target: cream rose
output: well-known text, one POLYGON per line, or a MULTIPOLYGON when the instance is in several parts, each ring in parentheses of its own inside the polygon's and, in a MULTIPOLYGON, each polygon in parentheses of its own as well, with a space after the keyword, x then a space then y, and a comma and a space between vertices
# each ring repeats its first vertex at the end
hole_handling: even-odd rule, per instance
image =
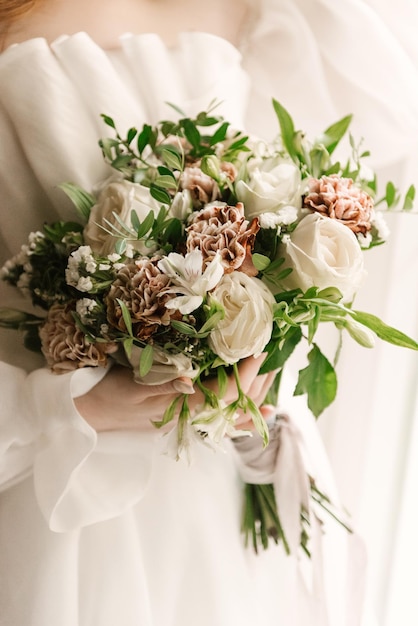
MULTIPOLYGON (((246 218, 251 219, 267 212, 279 213, 281 209, 290 205, 299 209, 302 203, 301 182, 301 177, 299 169, 293 162, 277 158, 265 160, 251 170, 248 182, 240 180, 236 183, 236 198, 244 203, 246 218)), ((288 210, 283 215, 284 219, 288 214, 288 210)))
MULTIPOLYGON (((151 209, 158 212, 159 204, 151 197, 148 187, 121 179, 117 179, 106 183, 100 190, 97 203, 92 207, 89 220, 84 230, 84 237, 85 241, 95 253, 105 256, 114 252, 117 238, 106 232, 103 227, 109 230, 109 225, 104 221, 106 220, 120 229, 120 226, 112 213, 116 213, 129 228, 131 224, 131 212, 134 211, 142 222, 151 209)), ((147 254, 151 251, 139 242, 132 242, 141 253, 147 254)))
POLYGON ((215 300, 224 308, 225 316, 211 333, 208 339, 209 345, 214 352, 229 365, 249 356, 259 356, 268 342, 271 336, 273 320, 273 309, 275 301, 271 292, 259 279, 247 275, 241 272, 236 271, 225 275, 210 296, 209 300, 215 300))
POLYGON ((303 218, 293 232, 283 238, 279 251, 279 256, 285 257, 285 267, 289 267, 293 270, 281 284, 286 288, 299 288, 304 291, 313 286, 320 288, 335 287, 339 289, 343 295, 343 302, 351 302, 366 274, 363 261, 363 254, 356 237, 352 231, 344 225, 335 220, 313 213, 303 218))

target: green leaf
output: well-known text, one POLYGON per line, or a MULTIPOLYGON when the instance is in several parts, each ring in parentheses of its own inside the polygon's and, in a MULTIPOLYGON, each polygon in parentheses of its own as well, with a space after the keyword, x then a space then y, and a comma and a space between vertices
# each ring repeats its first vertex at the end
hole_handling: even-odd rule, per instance
POLYGON ((126 305, 122 300, 117 298, 118 299, 116 299, 121 309, 123 318, 127 331, 131 338, 132 336, 133 338, 132 322, 131 318, 130 313, 126 305))
POLYGON ((131 358, 133 343, 133 337, 129 337, 123 340, 123 346, 126 354, 129 360, 131 358))
POLYGON ((91 194, 87 192, 77 185, 73 183, 68 182, 58 185, 64 192, 68 196, 75 206, 79 214, 83 219, 88 220, 92 206, 96 203, 96 199, 91 194))
POLYGON ((217 312, 210 316, 204 324, 199 331, 198 335, 201 336, 206 334, 215 327, 217 326, 218 322, 224 318, 224 311, 222 310, 223 311, 218 310, 217 312))
POLYGON ((177 405, 181 398, 181 395, 179 395, 169 405, 164 413, 163 417, 161 421, 152 421, 153 424, 156 428, 160 428, 165 425, 171 422, 174 418, 177 405))
POLYGON ((175 320, 171 320, 170 324, 174 329, 183 334, 188 335, 194 336, 197 335, 196 330, 193 326, 181 321, 175 320))
POLYGON ((317 306, 313 306, 313 315, 308 323, 308 343, 311 344, 316 333, 321 319, 321 309, 317 306))
POLYGON ((321 141, 327 149, 328 153, 331 155, 348 129, 351 123, 353 115, 348 115, 340 120, 333 124, 325 130, 323 137, 321 137, 321 141))
POLYGON ((289 113, 287 111, 277 100, 273 99, 273 106, 280 125, 282 140, 289 154, 294 161, 298 163, 299 161, 298 154, 295 148, 294 143, 295 130, 293 120, 289 113))
POLYGON ((123 169, 130 165, 132 161, 132 154, 121 154, 111 161, 111 166, 115 169, 123 169))
POLYGON ((268 268, 271 264, 270 259, 267 257, 263 255, 258 253, 254 253, 252 256, 252 260, 255 267, 258 271, 262 271, 268 268))
POLYGON ((268 355, 260 369, 260 374, 264 374, 274 370, 281 369, 292 353, 296 346, 300 341, 302 337, 302 330, 298 325, 289 329, 285 336, 285 340, 281 349, 277 348, 277 342, 272 342, 267 347, 268 355))
POLYGON ((389 181, 386 186, 386 190, 385 199, 388 207, 390 207, 395 203, 396 199, 396 188, 393 183, 389 181))
POLYGON ((199 131, 196 126, 194 122, 188 118, 186 118, 181 122, 187 139, 194 148, 198 148, 200 146, 201 136, 199 131))
POLYGON ((131 220, 131 224, 133 228, 136 232, 139 230, 141 223, 139 219, 138 215, 136 211, 132 209, 130 215, 131 220))
POLYGON ((150 370, 152 366, 153 362, 153 357, 154 353, 153 346, 149 344, 147 344, 141 353, 139 365, 139 373, 140 377, 146 376, 150 370))
POLYGON ((154 214, 153 210, 150 210, 149 212, 138 228, 136 228, 137 234, 137 238, 139 239, 145 236, 149 231, 152 227, 154 223, 154 214))
POLYGON ((407 335, 392 327, 387 325, 375 315, 369 313, 358 311, 350 311, 349 313, 353 318, 355 320, 369 328, 381 339, 389 343, 399 346, 416 350, 418 350, 418 343, 407 335))
POLYGON ((259 434, 262 438, 264 447, 268 445, 269 437, 269 433, 268 428, 266 422, 261 413, 257 405, 251 398, 247 396, 247 405, 252 417, 253 422, 256 429, 259 434))
POLYGON ((183 164, 181 155, 178 150, 172 147, 165 146, 158 151, 162 160, 167 166, 169 168, 176 170, 183 170, 183 164))
POLYGON ((404 201, 402 210, 407 211, 409 211, 413 209, 416 192, 416 189, 414 185, 411 185, 408 189, 406 193, 404 201))
POLYGON ((145 124, 142 129, 138 136, 137 141, 137 147, 140 155, 143 151, 148 144, 149 144, 152 133, 152 128, 149 124, 145 124))
POLYGON ((227 390, 228 382, 228 377, 224 366, 220 366, 216 368, 217 376, 218 388, 219 398, 223 398, 227 390))
POLYGON ((317 293, 317 297, 320 298, 328 300, 333 303, 337 303, 341 301, 343 295, 339 289, 335 287, 328 287, 321 290, 317 293))
POLYGON ((137 133, 137 129, 133 127, 129 129, 127 133, 127 143, 128 145, 132 142, 135 137, 137 133))
POLYGON ((157 186, 153 183, 152 183, 150 187, 150 193, 153 198, 158 202, 165 204, 170 204, 171 200, 171 198, 169 194, 163 189, 157 186))
POLYGON ((113 119, 110 117, 104 114, 101 114, 102 119, 104 120, 105 124, 114 129, 116 129, 115 123, 113 119))
POLYGON ((176 189, 177 187, 177 183, 175 179, 172 175, 168 176, 169 175, 166 175, 162 176, 158 176, 155 180, 155 185, 156 185, 161 188, 166 189, 176 189))
POLYGON ((158 166, 157 169, 158 173, 162 176, 170 176, 174 181, 176 180, 174 175, 171 169, 168 168, 163 166, 158 166))
POLYGON ((216 131, 210 139, 210 145, 212 146, 224 140, 226 136, 227 130, 230 124, 228 122, 224 122, 216 131))
POLYGON ((322 413, 324 409, 334 401, 337 389, 337 380, 335 371, 333 367, 326 357, 322 353, 315 344, 308 356, 309 365, 300 371, 298 380, 294 395, 301 395, 307 392, 308 398, 308 405, 313 414, 317 417, 322 413))

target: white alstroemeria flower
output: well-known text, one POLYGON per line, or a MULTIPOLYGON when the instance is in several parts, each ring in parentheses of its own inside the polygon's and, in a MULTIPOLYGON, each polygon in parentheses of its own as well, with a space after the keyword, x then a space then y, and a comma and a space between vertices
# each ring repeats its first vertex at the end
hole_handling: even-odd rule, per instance
POLYGON ((192 420, 192 424, 198 433, 203 434, 210 441, 218 444, 227 436, 233 438, 240 436, 249 436, 251 432, 235 428, 235 422, 239 416, 234 410, 221 399, 217 407, 207 407, 199 411, 196 417, 192 420))
POLYGON ((184 460, 190 465, 193 460, 193 452, 199 444, 211 447, 209 442, 204 439, 192 425, 189 420, 185 420, 180 426, 178 422, 169 432, 164 434, 163 439, 163 454, 177 461, 184 460))
POLYGON ((177 309, 183 314, 188 314, 197 309, 202 303, 208 292, 215 288, 224 274, 224 269, 222 264, 221 257, 217 254, 203 271, 203 257, 202 253, 198 248, 184 256, 177 253, 171 253, 158 262, 159 269, 165 274, 170 277, 174 286, 170 291, 181 295, 170 300, 165 306, 171 309, 177 309))

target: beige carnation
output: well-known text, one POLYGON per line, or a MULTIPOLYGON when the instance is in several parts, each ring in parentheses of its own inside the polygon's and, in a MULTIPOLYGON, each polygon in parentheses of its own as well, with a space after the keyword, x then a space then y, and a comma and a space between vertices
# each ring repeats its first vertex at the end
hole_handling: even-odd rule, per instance
POLYGON ((90 366, 107 366, 108 354, 115 352, 117 348, 116 343, 91 343, 86 341, 84 333, 76 326, 72 313, 74 309, 71 305, 54 304, 49 310, 47 319, 39 331, 43 352, 48 364, 55 373, 63 373, 80 368, 90 366))
POLYGON ((312 178, 308 180, 309 192, 304 199, 304 206, 325 216, 338 220, 348 227, 355 233, 359 233, 366 234, 371 228, 371 222, 374 204, 371 196, 358 187, 354 185, 353 180, 348 178, 342 178, 336 174, 329 176, 324 176, 319 179, 312 178))
POLYGON ((202 251, 204 263, 211 261, 216 254, 220 253, 227 274, 237 269, 249 275, 256 275, 257 271, 252 263, 251 254, 256 234, 259 230, 258 218, 254 218, 251 222, 245 219, 243 204, 238 202, 236 206, 216 205, 206 207, 196 214, 187 230, 187 238, 186 242, 188 253, 197 248, 202 251))
POLYGON ((121 300, 126 306, 130 314, 134 337, 145 340, 149 338, 163 325, 169 325, 171 317, 178 312, 166 309, 165 304, 172 296, 167 289, 171 279, 161 272, 157 265, 159 258, 151 259, 143 257, 120 269, 111 287, 106 299, 108 322, 125 333, 127 329, 123 317, 121 307, 117 300, 121 300))
POLYGON ((203 173, 199 167, 186 167, 184 171, 182 172, 180 180, 181 187, 184 191, 186 188, 190 192, 194 208, 199 208, 208 203, 220 198, 220 191, 218 186, 214 179, 203 173))

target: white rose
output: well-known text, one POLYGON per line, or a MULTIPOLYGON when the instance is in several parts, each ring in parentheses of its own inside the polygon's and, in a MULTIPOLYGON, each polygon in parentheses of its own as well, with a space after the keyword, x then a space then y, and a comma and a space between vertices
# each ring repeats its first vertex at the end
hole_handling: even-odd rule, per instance
MULTIPOLYGON (((129 227, 131 226, 131 212, 135 211, 140 221, 144 220, 151 209, 158 213, 159 205, 151 196, 148 188, 137 183, 133 183, 123 179, 117 179, 106 183, 100 190, 97 203, 92 207, 89 220, 84 230, 84 237, 85 241, 95 253, 105 256, 113 252, 117 238, 104 230, 109 230, 109 226, 105 220, 116 226, 120 231, 120 225, 112 213, 116 213, 123 222, 129 227)), ((139 242, 135 242, 135 246, 141 253, 148 254, 151 250, 139 242)))
POLYGON ((281 284, 287 289, 299 288, 304 291, 313 286, 323 289, 329 287, 337 287, 343 295, 343 302, 351 302, 365 276, 363 254, 355 235, 348 227, 335 220, 313 213, 303 218, 292 233, 283 238, 278 255, 285 258, 285 265, 293 270, 281 284))
POLYGON ((228 364, 232 364, 251 355, 259 356, 270 339, 272 330, 274 298, 270 290, 258 279, 237 271, 225 275, 211 294, 209 300, 214 300, 221 304, 225 313, 224 317, 211 333, 208 339, 209 346, 216 354, 228 364))
POLYGON ((169 353, 155 346, 153 353, 153 363, 149 372, 143 377, 139 377, 139 365, 142 349, 137 346, 133 346, 129 361, 133 368, 135 381, 147 385, 153 385, 164 384, 182 376, 193 379, 198 373, 199 369, 194 367, 191 359, 182 353, 174 354, 169 353))
POLYGON ((263 160, 260 165, 251 170, 248 182, 240 180, 236 183, 236 198, 244 203, 246 218, 251 219, 267 212, 277 213, 282 208, 289 205, 300 209, 302 202, 300 169, 292 162, 276 158, 263 160))

